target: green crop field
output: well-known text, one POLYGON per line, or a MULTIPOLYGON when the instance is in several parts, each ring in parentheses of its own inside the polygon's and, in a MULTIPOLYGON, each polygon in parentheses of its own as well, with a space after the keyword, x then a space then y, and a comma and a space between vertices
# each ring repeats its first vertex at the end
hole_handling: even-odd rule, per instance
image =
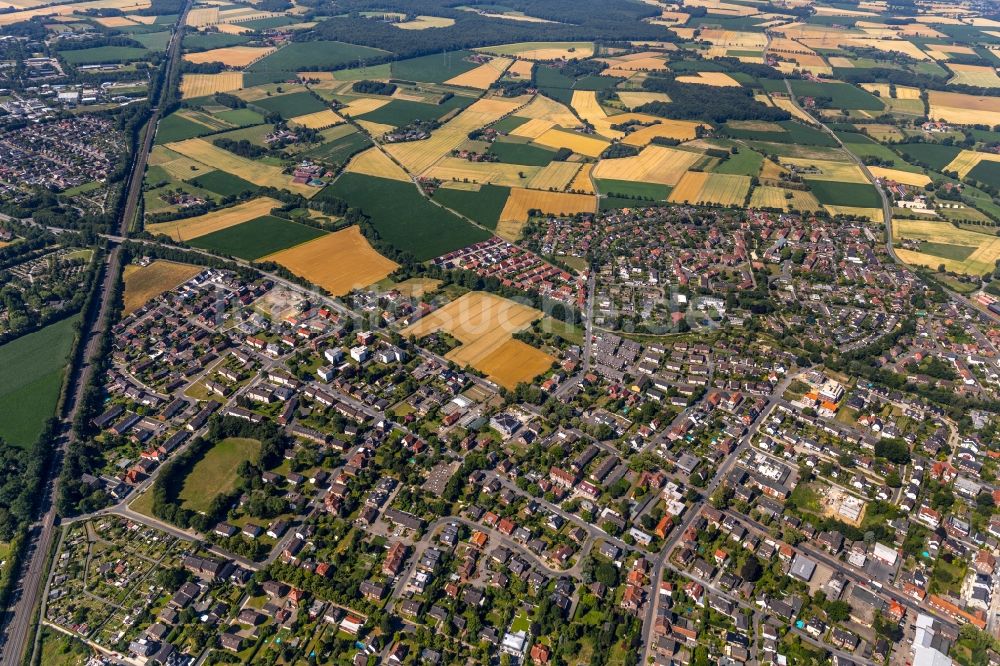
POLYGON ((320 111, 329 108, 326 104, 309 92, 298 92, 255 100, 252 104, 273 113, 277 113, 286 119, 320 111))
POLYGON ((189 32, 185 34, 183 41, 183 47, 188 51, 201 51, 240 45, 246 43, 251 40, 247 36, 222 33, 207 33, 189 32))
POLYGON ((638 203, 633 199, 640 199, 656 201, 665 201, 673 188, 666 185, 609 179, 597 179, 595 181, 598 191, 609 198, 619 198, 625 200, 632 200, 631 206, 638 203))
POLYGON ((599 208, 601 211, 625 208, 630 208, 643 205, 643 202, 630 198, 615 196, 605 196, 599 199, 599 208))
POLYGON ((813 180, 806 179, 813 193, 822 205, 849 206, 871 208, 880 208, 882 203, 877 191, 872 185, 863 183, 846 183, 842 182, 813 180))
POLYGON ((500 162, 530 166, 546 166, 552 161, 555 151, 526 143, 519 142, 498 140, 491 144, 488 153, 497 157, 500 162))
POLYGON ((46 420, 54 415, 60 392, 66 363, 76 334, 75 325, 79 320, 78 315, 60 321, 31 334, 19 338, 0 347, 0 437, 12 444, 23 447, 32 445, 40 433, 46 420))
POLYGON ((502 133, 509 133, 529 120, 526 118, 515 116, 508 116, 493 124, 492 127, 502 133))
POLYGON ((490 185, 484 185, 477 191, 440 188, 434 194, 435 200, 465 216, 491 229, 495 229, 502 211, 509 195, 509 187, 490 185))
POLYGON ((839 144, 827 133, 795 121, 790 120, 776 123, 785 131, 761 131, 741 129, 726 126, 726 133, 735 138, 758 141, 834 147, 839 144))
POLYGON ((204 512, 208 510, 213 499, 220 494, 230 492, 235 486, 238 479, 237 469, 242 461, 254 461, 259 453, 261 445, 258 440, 243 438, 228 438, 220 441, 207 451, 203 457, 194 466, 186 477, 178 495, 183 507, 195 511, 204 512))
POLYGON ((844 142, 845 146, 850 152, 859 157, 873 157, 891 162, 894 168, 908 171, 921 172, 919 168, 906 163, 895 153, 887 147, 862 134, 851 132, 837 132, 837 136, 844 142))
POLYGON ((456 51, 444 54, 439 53, 400 61, 392 63, 391 69, 392 77, 409 81, 415 81, 433 83, 441 83, 479 66, 475 63, 465 59, 473 54, 468 51, 456 51))
POLYGON ((753 177, 759 175, 764 159, 763 155, 757 152, 741 146, 737 154, 731 154, 729 158, 721 163, 712 171, 716 173, 726 174, 745 175, 753 177))
MULTIPOLYGON (((847 83, 839 82, 819 82, 803 80, 792 80, 791 85, 793 91, 798 98, 811 97, 819 101, 825 98, 830 100, 829 107, 837 109, 845 108, 859 110, 880 111, 884 109, 884 105, 878 98, 864 90, 847 83)), ((769 91, 785 92, 784 80, 767 80, 764 84, 769 91)))
POLYGON ((212 115, 223 121, 239 126, 247 126, 260 124, 264 122, 263 116, 253 110, 246 108, 215 112, 212 115))
POLYGON ((939 170, 951 163, 961 151, 960 147, 928 143, 907 143, 896 146, 896 150, 910 161, 928 165, 931 169, 939 170))
POLYGON ((356 131, 307 151, 302 156, 335 164, 344 164, 355 154, 372 145, 371 140, 365 135, 356 131))
POLYGON ((141 44, 147 49, 155 51, 165 51, 169 41, 171 33, 168 31, 158 31, 149 33, 133 35, 132 38, 141 44))
POLYGON ((104 46, 100 47, 60 51, 59 55, 70 65, 84 65, 106 63, 120 63, 141 60, 149 57, 150 51, 144 48, 120 46, 104 46))
POLYGON ((254 72, 293 72, 305 70, 330 69, 357 62, 384 58, 392 54, 385 50, 333 41, 311 41, 309 42, 293 42, 250 66, 248 70, 254 72))
POLYGON ((239 25, 248 27, 254 30, 261 31, 289 25, 300 22, 301 18, 291 16, 283 15, 243 22, 239 25))
POLYGON ((213 133, 213 129, 172 113, 161 120, 157 128, 155 139, 155 144, 162 144, 205 135, 213 133))
POLYGON ((923 241, 920 244, 920 252, 926 254, 956 261, 966 261, 978 248, 970 246, 923 241))
POLYGON ((189 244, 204 249, 219 252, 249 260, 254 260, 267 255, 314 239, 325 234, 322 230, 269 215, 265 215, 250 221, 193 239, 189 244))
POLYGON ((253 192, 257 190, 257 186, 236 176, 220 170, 215 170, 202 175, 193 180, 192 184, 223 196, 234 196, 239 195, 245 192, 253 192))
POLYGON ((426 200, 410 183, 345 172, 333 183, 316 196, 321 199, 329 196, 338 197, 361 209, 369 216, 382 239, 400 249, 412 253, 417 260, 425 261, 451 251, 489 238, 490 234, 426 200))
POLYGON ((454 96, 441 104, 431 104, 406 100, 394 100, 378 109, 362 115, 357 118, 367 121, 399 127, 417 120, 434 120, 438 119, 455 109, 466 107, 474 101, 471 97, 459 96, 454 96))
POLYGON ((987 160, 983 160, 968 173, 968 176, 981 183, 994 187, 1000 187, 1000 162, 987 160))

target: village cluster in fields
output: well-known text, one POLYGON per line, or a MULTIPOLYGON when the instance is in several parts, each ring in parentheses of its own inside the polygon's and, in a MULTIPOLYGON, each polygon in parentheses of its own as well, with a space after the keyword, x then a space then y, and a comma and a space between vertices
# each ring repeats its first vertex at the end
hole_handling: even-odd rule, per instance
POLYGON ((449 3, 439 0, 89 0, 73 3, 0 0, 0 516, 0 597, 11 609, 0 621, 2 659, 44 664, 248 664, 819 665, 1000 665, 1000 482, 1000 239, 1000 15, 989 2, 882 0, 831 2, 730 0, 449 3), (34 552, 39 490, 50 475, 58 478, 54 548, 34 552), (86 362, 88 380, 77 402, 68 393, 86 362), (134 212, 125 198, 131 182, 142 187, 134 212), (108 284, 108 318, 93 323, 108 284))

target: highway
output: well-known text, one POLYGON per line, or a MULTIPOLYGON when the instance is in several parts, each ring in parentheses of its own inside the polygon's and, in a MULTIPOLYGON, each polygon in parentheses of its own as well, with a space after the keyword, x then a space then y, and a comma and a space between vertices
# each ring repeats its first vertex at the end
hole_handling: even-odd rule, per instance
MULTIPOLYGON (((66 449, 74 440, 71 428, 85 388, 89 383, 112 304, 110 296, 122 270, 119 247, 113 247, 106 256, 101 283, 91 310, 92 316, 85 319, 81 350, 68 377, 67 399, 60 416, 65 426, 65 433, 56 441, 48 477, 44 482, 40 521, 31 527, 20 577, 13 592, 11 606, 4 615, 0 632, 0 665, 11 666, 19 665, 29 644, 34 611, 39 605, 43 588, 45 565, 53 544, 57 519, 58 478, 66 449)), ((118 225, 119 234, 124 236, 136 214, 147 160, 161 111, 156 99, 142 143, 134 154, 126 182, 126 199, 118 225)), ((189 2, 179 17, 167 48, 164 84, 158 93, 161 100, 179 59, 183 25, 189 8, 189 2)))

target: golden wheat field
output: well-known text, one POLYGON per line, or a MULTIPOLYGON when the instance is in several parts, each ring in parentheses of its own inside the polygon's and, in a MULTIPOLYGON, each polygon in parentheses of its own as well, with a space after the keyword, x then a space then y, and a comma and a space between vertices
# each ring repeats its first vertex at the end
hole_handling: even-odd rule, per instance
POLYGON ((477 184, 490 184, 514 187, 522 187, 540 171, 541 167, 520 165, 497 162, 471 162, 461 158, 448 156, 442 158, 427 170, 424 175, 431 178, 436 178, 446 182, 456 181, 460 183, 467 179, 477 184))
POLYGON ((753 191, 751 196, 750 207, 755 208, 772 208, 788 210, 793 209, 801 211, 814 211, 821 210, 822 206, 811 192, 802 191, 770 186, 758 186, 753 191), (791 194, 791 198, 787 198, 786 194, 791 194))
POLYGON ((636 156, 609 160, 601 160, 593 170, 593 177, 600 179, 612 179, 656 183, 673 186, 677 183, 687 170, 702 158, 701 154, 657 145, 649 145, 636 156))
POLYGON ((188 13, 186 20, 186 25, 193 27, 200 27, 213 25, 219 22, 219 7, 197 7, 191 9, 188 13))
POLYGON ((931 118, 944 120, 948 122, 971 125, 975 124, 1000 125, 1000 97, 983 97, 959 93, 942 92, 930 90, 928 94, 931 118))
POLYGON ((444 84, 473 88, 481 90, 486 90, 496 81, 500 78, 513 61, 509 58, 496 58, 471 70, 447 80, 444 84))
POLYGON ((184 156, 209 166, 237 176, 257 185, 292 191, 310 197, 316 194, 318 189, 307 185, 294 183, 291 176, 283 173, 283 168, 243 158, 218 147, 207 141, 195 138, 167 144, 168 148, 184 156))
POLYGON ((510 136, 517 136, 531 139, 535 139, 554 127, 555 124, 547 120, 541 119, 531 119, 509 132, 510 136))
POLYGON ((816 121, 806 112, 794 103, 791 99, 778 97, 772 97, 773 105, 788 112, 794 117, 808 124, 815 124, 816 121))
POLYGON ((672 191, 668 200, 677 203, 707 203, 725 206, 739 205, 744 202, 751 185, 751 178, 747 176, 728 174, 722 174, 688 171, 680 180, 672 191))
POLYGON ((517 43, 479 48, 475 50, 503 56, 517 56, 518 58, 535 61, 577 58, 582 59, 591 57, 594 53, 594 44, 590 42, 521 42, 517 43))
POLYGON ((518 59, 513 62, 508 70, 508 75, 520 78, 531 79, 534 63, 528 60, 522 60, 518 59))
POLYGON ((580 125, 580 120, 565 105, 542 95, 536 95, 529 103, 517 111, 516 115, 525 118, 547 121, 553 125, 571 128, 580 125))
POLYGON ((455 20, 451 18, 425 15, 420 15, 409 21, 393 23, 394 27, 405 30, 422 30, 432 28, 442 28, 451 26, 455 24, 455 20))
POLYGON ((541 311, 492 294, 481 292, 470 292, 430 314, 401 332, 404 337, 413 336, 420 338, 437 331, 446 331, 463 344, 447 354, 446 358, 460 364, 473 367, 487 374, 490 379, 504 387, 513 388, 517 383, 529 381, 549 367, 554 360, 551 356, 511 338, 513 334, 527 328, 543 315, 541 311), (519 342, 516 346, 510 342, 519 342))
POLYGON ((288 122, 304 127, 312 129, 324 129, 344 122, 344 119, 338 114, 331 110, 328 109, 292 118, 288 122))
POLYGON ((685 141, 695 139, 697 135, 696 129, 699 125, 703 125, 707 128, 711 127, 706 123, 701 123, 693 121, 667 120, 662 120, 655 124, 643 127, 625 136, 623 143, 640 147, 647 146, 655 137, 665 137, 685 141))
POLYGON ((500 217, 501 221, 527 222, 529 210, 538 210, 546 214, 565 214, 569 215, 577 213, 595 212, 597 201, 594 195, 551 192, 518 188, 512 188, 500 217))
POLYGON ((728 75, 722 72, 699 72, 694 75, 689 75, 677 76, 676 81, 683 83, 688 83, 699 84, 717 87, 740 87, 740 83, 728 75))
POLYGON ((360 174, 407 182, 411 180, 408 174, 377 147, 372 147, 359 153, 353 157, 345 168, 345 172, 360 174))
POLYGON ((590 135, 583 135, 552 128, 533 140, 537 144, 557 149, 562 148, 567 148, 577 153, 591 157, 598 157, 610 143, 590 135))
POLYGON ((150 300, 180 285, 201 272, 202 267, 163 260, 156 260, 146 266, 142 267, 131 265, 127 266, 124 273, 124 314, 128 315, 137 310, 150 300))
POLYGON ((915 173, 896 169, 873 166, 868 168, 872 175, 878 178, 884 178, 915 187, 922 187, 931 182, 931 178, 921 173, 915 173))
POLYGON ((858 165, 852 162, 840 162, 836 161, 804 158, 780 157, 781 164, 787 167, 792 165, 802 171, 803 177, 813 180, 834 181, 853 183, 869 183, 868 179, 858 165))
POLYGON ((270 214, 271 210, 281 206, 281 203, 271 198, 262 197, 240 203, 234 206, 216 210, 200 216, 173 221, 147 225, 146 230, 153 234, 164 234, 176 241, 187 241, 270 214))
POLYGON ((427 140, 386 145, 386 150, 411 173, 416 174, 422 173, 437 161, 468 140, 469 132, 486 126, 507 115, 522 105, 527 100, 522 98, 504 99, 483 98, 477 101, 440 127, 432 132, 431 137, 427 140))
POLYGON ((360 98, 352 100, 339 110, 342 115, 349 116, 358 116, 366 114, 378 109, 392 101, 384 98, 360 98))
POLYGON ((117 9, 126 12, 140 10, 149 8, 151 4, 149 0, 89 0, 91 1, 62 4, 54 4, 42 7, 38 6, 28 9, 0 14, 0 27, 31 20, 36 17, 60 17, 54 20, 63 20, 61 17, 67 17, 72 21, 72 14, 84 14, 90 10, 117 9))
POLYGON ((242 68, 275 51, 274 47, 233 46, 200 52, 183 54, 184 60, 196 64, 219 62, 230 67, 242 68))
POLYGON ((657 102, 670 102, 670 98, 665 93, 634 91, 619 91, 617 94, 622 103, 630 110, 648 103, 657 102))
POLYGON ((548 190, 553 189, 560 191, 567 189, 578 173, 582 165, 578 163, 554 161, 541 169, 528 181, 527 187, 533 189, 548 190))
POLYGON ((572 181, 567 189, 571 191, 588 194, 596 194, 592 181, 591 174, 595 164, 592 163, 585 163, 581 168, 572 181))
POLYGON ((383 279, 398 268, 397 264, 376 252, 361 233, 359 227, 355 225, 264 257, 262 261, 273 261, 294 273, 325 289, 335 296, 341 296, 355 289, 365 287, 383 279))
POLYGON ((223 92, 229 92, 241 89, 243 85, 243 72, 237 71, 228 71, 214 74, 194 74, 186 73, 182 75, 180 90, 183 99, 197 98, 223 92))

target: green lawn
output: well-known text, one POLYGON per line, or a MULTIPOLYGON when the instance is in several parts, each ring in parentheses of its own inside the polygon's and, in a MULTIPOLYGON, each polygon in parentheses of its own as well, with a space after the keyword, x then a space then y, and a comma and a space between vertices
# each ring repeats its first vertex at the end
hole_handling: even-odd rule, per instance
POLYGON ((334 41, 310 41, 308 42, 293 42, 250 66, 248 70, 254 72, 296 72, 315 68, 331 69, 360 60, 371 60, 383 58, 390 55, 389 51, 334 41))
POLYGON ((764 159, 762 154, 744 147, 739 147, 739 152, 735 154, 731 154, 729 158, 721 163, 718 167, 714 169, 714 173, 744 175, 753 177, 759 175, 764 159))
POLYGON ((12 444, 23 447, 32 445, 40 433, 46 420, 54 415, 62 383, 65 365, 76 334, 75 324, 79 321, 79 316, 73 316, 17 339, 0 347, 0 437, 12 444))
POLYGON ((479 191, 439 188, 434 195, 434 199, 442 204, 479 223, 490 228, 495 229, 509 194, 509 187, 490 185, 482 185, 479 191))
POLYGON ((266 215, 250 221, 196 238, 190 241, 190 245, 204 249, 219 252, 249 260, 254 260, 322 236, 325 232, 315 228, 273 216, 266 215))
POLYGON ((372 222, 382 239, 400 249, 409 252, 420 261, 425 261, 446 253, 489 238, 490 234, 426 200, 411 183, 351 173, 345 173, 318 195, 318 199, 331 197, 340 198, 361 209, 372 218, 372 222))
POLYGON ((216 443, 193 468, 186 478, 178 496, 184 508, 202 512, 207 511, 214 497, 219 494, 229 492, 234 488, 238 478, 237 469, 241 462, 255 459, 259 452, 261 444, 258 440, 242 438, 227 438, 216 443))

